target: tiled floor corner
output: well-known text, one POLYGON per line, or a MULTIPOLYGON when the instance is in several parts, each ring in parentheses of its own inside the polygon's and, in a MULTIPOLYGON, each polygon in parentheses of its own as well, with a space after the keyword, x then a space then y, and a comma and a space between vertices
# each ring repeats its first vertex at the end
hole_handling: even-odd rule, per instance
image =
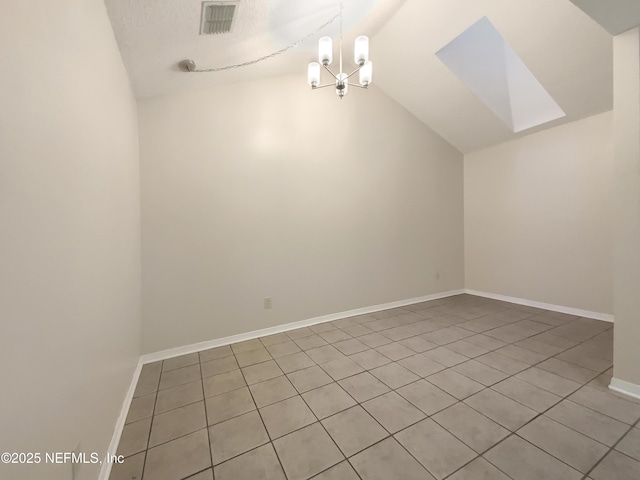
POLYGON ((113 467, 110 480, 306 480, 472 479, 519 480, 636 480, 640 479, 640 403, 609 391, 612 362, 612 324, 468 295, 462 295, 334 321, 144 365, 117 452, 125 456, 125 463, 113 467))

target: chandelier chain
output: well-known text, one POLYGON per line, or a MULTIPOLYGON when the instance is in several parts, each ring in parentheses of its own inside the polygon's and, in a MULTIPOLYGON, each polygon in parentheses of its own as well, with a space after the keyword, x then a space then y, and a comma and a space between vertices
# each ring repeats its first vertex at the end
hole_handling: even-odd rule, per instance
POLYGON ((249 66, 280 55, 288 51, 289 50, 298 46, 321 31, 332 23, 337 19, 340 18, 342 24, 342 2, 341 3, 341 11, 316 29, 293 43, 277 51, 259 58, 238 64, 236 64, 220 67, 205 69, 198 69, 188 70, 192 73, 199 73, 216 72, 234 69, 249 66))

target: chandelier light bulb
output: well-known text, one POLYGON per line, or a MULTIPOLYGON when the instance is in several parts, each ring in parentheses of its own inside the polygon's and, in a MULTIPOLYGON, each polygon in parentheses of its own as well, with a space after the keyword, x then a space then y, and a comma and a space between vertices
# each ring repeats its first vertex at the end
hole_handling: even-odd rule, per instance
POLYGON ((333 50, 332 41, 331 37, 326 36, 319 39, 319 63, 326 66, 331 64, 333 59, 333 50))
POLYGON ((308 66, 308 84, 313 88, 317 88, 320 83, 320 64, 316 62, 311 62, 308 66))
POLYGON ((355 39, 354 50, 354 59, 356 64, 361 66, 368 61, 369 53, 369 40, 367 36, 360 36, 355 39))
POLYGON ((361 67, 359 73, 359 81, 362 86, 366 87, 372 83, 372 61, 366 61, 361 67))

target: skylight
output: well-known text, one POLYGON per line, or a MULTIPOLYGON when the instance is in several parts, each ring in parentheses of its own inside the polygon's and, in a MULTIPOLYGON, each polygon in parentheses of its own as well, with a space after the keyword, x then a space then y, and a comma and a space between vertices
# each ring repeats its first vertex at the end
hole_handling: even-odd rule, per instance
POLYGON ((519 132, 565 116, 563 111, 493 25, 487 17, 483 17, 436 53, 439 59, 514 132, 519 132))

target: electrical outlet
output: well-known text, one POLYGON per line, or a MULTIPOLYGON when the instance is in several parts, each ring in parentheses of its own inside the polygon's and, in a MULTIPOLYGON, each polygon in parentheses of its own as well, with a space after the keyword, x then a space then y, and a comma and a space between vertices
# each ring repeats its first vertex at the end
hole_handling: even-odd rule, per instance
POLYGON ((270 297, 265 297, 264 300, 264 309, 271 309, 272 307, 272 298, 270 297))

